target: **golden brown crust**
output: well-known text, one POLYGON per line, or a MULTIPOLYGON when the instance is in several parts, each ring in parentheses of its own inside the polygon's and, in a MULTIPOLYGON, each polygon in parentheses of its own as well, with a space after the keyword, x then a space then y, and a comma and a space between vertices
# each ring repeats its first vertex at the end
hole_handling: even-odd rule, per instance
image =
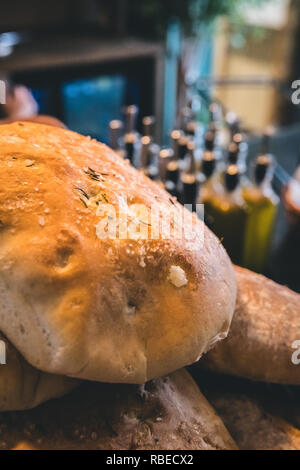
POLYGON ((236 375, 253 380, 296 385, 300 384, 300 365, 293 365, 292 357, 296 350, 292 347, 294 342, 300 340, 300 295, 262 276, 241 268, 235 267, 238 285, 238 291, 236 308, 229 335, 225 341, 221 343, 200 362, 200 366, 218 372, 236 375))
MULTIPOLYGON (((37 115, 31 117, 25 118, 21 121, 24 122, 38 123, 57 127, 66 128, 65 124, 56 118, 51 116, 45 115, 37 115)), ((16 122, 16 119, 12 118, 8 118, 0 120, 0 125, 16 122)))
POLYGON ((6 364, 0 365, 0 411, 20 410, 32 408, 50 399, 64 395, 73 389, 78 385, 78 381, 70 378, 50 374, 39 371, 28 364, 23 358, 0 332, 0 340, 5 344, 6 356, 6 364))
POLYGON ((49 402, 29 412, 7 413, 0 415, 0 426, 3 430, 0 440, 4 449, 77 449, 81 450, 94 449, 121 450, 143 449, 170 450, 174 449, 191 450, 235 449, 236 446, 219 418, 203 396, 187 371, 181 370, 167 377, 148 383, 145 387, 86 383, 67 397, 49 402))
MULTIPOLYGON (((95 226, 99 223, 96 200, 101 204, 107 201, 116 207, 120 197, 127 197, 128 204, 141 203, 166 212, 175 207, 177 213, 181 211, 180 205, 171 200, 168 194, 121 159, 106 146, 67 130, 30 123, 16 123, 0 126, 1 157, 0 162, 0 289, 1 298, 0 315, 0 327, 4 333, 30 363, 37 368, 48 372, 107 382, 141 383, 195 362, 214 342, 227 334, 234 308, 236 293, 236 281, 229 258, 216 237, 197 220, 197 238, 192 244, 185 240, 164 239, 152 240, 101 240, 97 238, 95 226), (180 266, 188 283, 179 289, 169 280, 170 266, 180 266), (204 246, 200 236, 204 229, 204 246)), ((193 217, 186 210, 186 219, 193 217)))

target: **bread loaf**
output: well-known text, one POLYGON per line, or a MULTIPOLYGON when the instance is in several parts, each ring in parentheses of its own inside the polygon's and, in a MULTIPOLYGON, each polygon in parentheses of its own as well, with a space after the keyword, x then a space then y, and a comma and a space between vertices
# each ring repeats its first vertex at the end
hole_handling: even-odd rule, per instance
POLYGON ((283 386, 279 384, 269 384, 262 382, 256 382, 232 376, 226 376, 204 371, 193 365, 191 372, 202 392, 218 413, 238 446, 242 450, 300 450, 300 432, 295 415, 297 415, 299 398, 298 387, 283 386))
POLYGON ((203 396, 189 374, 182 369, 167 377, 158 379, 143 386, 88 383, 84 384, 65 398, 53 400, 29 412, 7 413, 0 415, 0 425, 4 425, 0 440, 3 448, 14 449, 71 449, 86 450, 90 449, 123 450, 142 450, 146 449, 157 450, 199 450, 232 449, 236 448, 235 444, 219 418, 203 396))
MULTIPOLYGON (((227 335, 233 313, 236 295, 236 282, 231 262, 219 241, 205 226, 169 196, 164 190, 137 171, 107 147, 91 139, 63 129, 37 124, 23 122, 0 126, 1 158, 0 163, 0 329, 32 366, 51 373, 104 382, 143 383, 150 379, 167 374, 197 360, 209 348, 227 335), (108 203, 116 213, 113 222, 122 211, 132 218, 132 204, 141 204, 162 211, 163 217, 172 211, 194 224, 195 239, 191 241, 188 236, 172 239, 162 230, 157 238, 141 239, 140 235, 123 239, 102 238, 97 231, 102 217, 99 213, 108 203)), ((145 226, 151 231, 151 223, 138 219, 145 226)), ((177 227, 176 218, 172 225, 177 227)))
MULTIPOLYGON (((61 121, 54 117, 46 115, 37 115, 26 118, 23 119, 22 122, 26 122, 37 123, 54 126, 57 127, 66 128, 65 124, 61 121)), ((12 118, 6 118, 0 120, 0 124, 8 124, 12 123, 16 121, 16 119, 12 118)))
POLYGON ((279 285, 261 275, 256 274, 241 268, 235 268, 238 285, 237 303, 230 331, 228 338, 221 343, 198 364, 213 371, 244 377, 253 380, 286 384, 300 385, 300 366, 292 357, 298 353, 295 347, 296 342, 300 340, 300 295, 293 292, 287 288, 279 285))
POLYGON ((224 393, 216 390, 206 395, 210 402, 218 412, 227 428, 235 440, 240 450, 300 450, 300 431, 292 426, 278 415, 267 412, 259 401, 245 395, 234 393, 224 393))
POLYGON ((46 373, 39 371, 28 364, 12 345, 8 341, 0 332, 0 341, 4 343, 6 347, 6 364, 0 364, 0 411, 15 410, 20 410, 32 408, 49 399, 60 396, 70 391, 78 385, 78 380, 65 377, 46 373))
POLYGON ((12 345, 6 340, 0 332, 0 341, 4 343, 6 351, 6 364, 0 364, 0 411, 17 410, 29 409, 39 405, 41 403, 55 397, 58 397, 70 391, 78 385, 78 380, 65 377, 46 373, 39 371, 28 364, 12 345))

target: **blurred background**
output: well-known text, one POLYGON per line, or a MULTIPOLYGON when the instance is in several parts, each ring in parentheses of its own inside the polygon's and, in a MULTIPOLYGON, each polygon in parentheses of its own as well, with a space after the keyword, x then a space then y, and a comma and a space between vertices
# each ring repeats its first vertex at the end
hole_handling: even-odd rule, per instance
POLYGON ((108 143, 123 156, 161 184, 182 202, 193 204, 205 202, 207 222, 223 242, 234 262, 266 274, 300 292, 300 172, 298 168, 300 152, 300 71, 300 2, 296 0, 78 0, 25 1, 11 0, 2 2, 0 20, 0 77, 7 84, 7 99, 0 109, 2 121, 27 118, 40 114, 56 117, 71 129, 108 143))

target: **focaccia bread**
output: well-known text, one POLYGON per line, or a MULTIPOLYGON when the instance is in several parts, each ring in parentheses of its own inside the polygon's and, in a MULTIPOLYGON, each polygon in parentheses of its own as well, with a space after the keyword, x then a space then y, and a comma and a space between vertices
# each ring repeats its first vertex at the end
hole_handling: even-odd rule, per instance
POLYGON ((7 413, 0 415, 0 426, 4 424, 1 439, 3 449, 46 449, 55 450, 66 449, 87 450, 91 449, 112 450, 178 450, 217 450, 235 449, 236 446, 220 419, 204 397, 191 377, 185 370, 180 370, 167 377, 158 379, 143 386, 90 383, 86 383, 66 397, 51 401, 29 412, 7 413))
MULTIPOLYGON (((236 298, 236 280, 230 260, 218 239, 196 217, 185 210, 162 189, 128 164, 106 146, 67 130, 37 124, 23 122, 0 126, 0 329, 32 366, 47 372, 98 381, 125 383, 143 383, 150 379, 167 374, 195 361, 228 333, 236 298), (152 231, 151 219, 144 220, 144 214, 138 215, 137 207, 132 204, 142 204, 148 209, 161 210, 162 218, 174 210, 176 215, 184 214, 185 223, 193 221, 194 226, 184 237, 171 239, 163 229, 157 239, 144 239, 140 228, 146 225, 148 233, 152 231), (107 213, 106 219, 114 222, 119 213, 127 214, 129 221, 138 219, 140 226, 136 239, 132 234, 126 239, 104 238, 99 226, 105 219, 103 212, 108 208, 116 210, 115 214, 107 213), (196 233, 196 238, 190 241, 191 232, 196 233)), ((174 227, 178 225, 175 216, 174 227)))
POLYGON ((62 376, 54 375, 42 372, 30 366, 18 352, 7 340, 0 332, 0 341, 5 345, 6 357, 6 363, 0 365, 0 411, 21 410, 32 408, 50 399, 64 395, 73 389, 78 385, 79 381, 62 376))
POLYGON ((300 385, 300 366, 296 358, 293 362, 293 355, 297 356, 295 345, 298 340, 300 350, 300 295, 262 276, 241 268, 235 268, 238 285, 237 303, 230 331, 228 338, 208 354, 204 359, 200 361, 199 365, 213 371, 234 375, 258 381, 300 385))

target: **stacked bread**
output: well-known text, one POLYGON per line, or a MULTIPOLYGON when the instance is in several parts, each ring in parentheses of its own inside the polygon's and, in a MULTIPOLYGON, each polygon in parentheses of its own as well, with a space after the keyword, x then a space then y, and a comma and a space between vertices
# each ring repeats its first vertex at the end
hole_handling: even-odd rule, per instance
POLYGON ((290 342, 300 329, 298 296, 270 284, 263 295, 265 280, 260 278, 262 299, 256 298, 256 279, 252 283, 251 274, 237 270, 239 289, 232 336, 215 348, 228 334, 236 305, 237 283, 235 271, 219 240, 198 220, 157 185, 138 172, 104 145, 64 129, 33 123, 21 122, 0 126, 1 155, 0 160, 0 339, 6 346, 7 363, 0 366, 0 439, 2 448, 163 449, 231 449, 237 447, 221 420, 206 400, 189 374, 183 368, 196 362, 211 349, 207 360, 200 360, 199 365, 224 373, 238 374, 254 379, 298 384, 299 371, 287 364, 290 342), (171 211, 173 215, 171 226, 175 234, 182 216, 188 229, 179 237, 171 237, 162 229, 156 237, 152 237, 152 220, 145 219, 140 207, 159 213, 159 222, 171 211), (105 214, 119 235, 124 214, 131 225, 147 227, 130 237, 112 237, 107 229, 100 231, 105 214), (280 322, 292 322, 288 332, 280 328, 280 322), (268 320, 276 306, 276 325, 268 320), (278 298, 272 298, 272 290, 278 291, 278 298), (258 308, 267 311, 259 317, 258 308))

